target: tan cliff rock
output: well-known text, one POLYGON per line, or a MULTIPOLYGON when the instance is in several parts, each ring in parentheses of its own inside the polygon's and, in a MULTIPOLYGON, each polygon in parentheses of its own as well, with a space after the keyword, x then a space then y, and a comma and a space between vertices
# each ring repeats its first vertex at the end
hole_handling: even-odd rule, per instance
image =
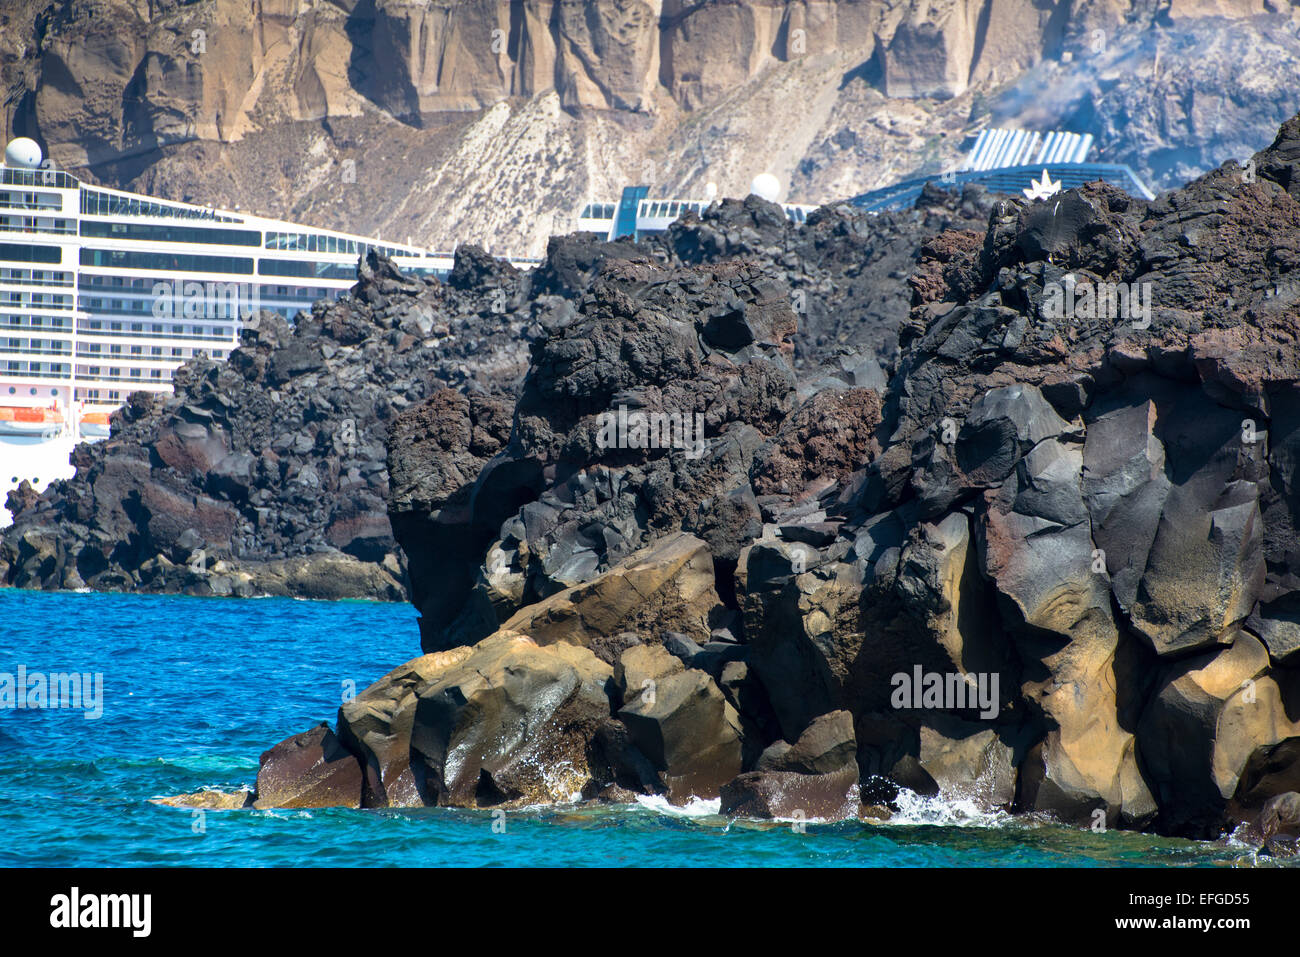
POLYGON ((1295 16, 1264 0, 1177 0, 1158 13, 1132 0, 905 0, 731 0, 698 4, 677 0, 374 0, 267 0, 148 4, 133 0, 64 0, 48 7, 22 0, 0 15, 0 69, 9 131, 38 137, 58 165, 106 184, 446 247, 472 240, 512 253, 539 255, 550 233, 571 230, 583 202, 613 198, 628 182, 650 183, 658 193, 701 195, 712 181, 723 195, 743 195, 757 172, 775 172, 793 202, 824 202, 958 162, 969 133, 989 122, 1098 131, 1104 157, 1136 162, 1145 175, 1169 183, 1241 155, 1296 108, 1282 67, 1300 55, 1295 16))

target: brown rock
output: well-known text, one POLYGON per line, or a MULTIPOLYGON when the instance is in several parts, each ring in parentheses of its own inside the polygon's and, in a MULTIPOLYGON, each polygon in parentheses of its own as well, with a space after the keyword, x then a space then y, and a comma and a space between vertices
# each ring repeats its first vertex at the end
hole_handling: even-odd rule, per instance
POLYGON ((793 745, 778 741, 764 751, 755 768, 759 771, 786 771, 809 775, 816 775, 830 773, 856 761, 857 746, 851 712, 839 710, 815 718, 808 726, 793 745))
POLYGON ((674 803, 685 803, 690 797, 711 798, 718 796, 720 786, 740 773, 742 761, 741 731, 739 718, 718 687, 704 671, 692 670, 666 675, 654 682, 652 694, 643 693, 619 710, 618 717, 627 727, 638 748, 661 774, 670 798, 674 803))
POLYGON ((542 647, 525 635, 503 630, 478 643, 467 656, 420 686, 411 735, 411 771, 425 803, 469 807, 494 805, 509 801, 556 802, 583 791, 592 777, 588 748, 599 726, 608 719, 610 705, 606 690, 613 670, 586 649, 562 642, 542 647))
POLYGON ((308 731, 288 738, 262 754, 257 778, 256 797, 253 806, 259 809, 277 808, 360 807, 363 775, 360 763, 355 756, 346 750, 325 723, 308 731))
POLYGON ((245 790, 227 792, 218 790, 205 790, 192 793, 151 799, 152 803, 167 806, 197 809, 228 810, 253 806, 253 793, 245 790))
POLYGON ((713 561, 705 543, 687 533, 674 533, 638 552, 590 582, 565 589, 517 612, 501 628, 530 635, 540 645, 565 642, 590 648, 610 664, 616 659, 615 651, 605 639, 626 631, 657 634, 663 630, 679 631, 702 643, 710 638, 710 613, 721 604, 714 587, 713 561))
POLYGON ((1230 647, 1193 656, 1172 666, 1143 714, 1137 733, 1143 768, 1165 818, 1172 827, 1217 836, 1228 801, 1234 794, 1254 752, 1300 733, 1300 725, 1289 719, 1278 682, 1266 673, 1269 666, 1268 653, 1255 637, 1240 632, 1230 647))
POLYGON ((809 819, 835 821, 855 817, 860 806, 857 764, 850 763, 833 772, 816 774, 805 774, 788 771, 755 771, 739 775, 721 788, 721 813, 736 817, 809 819))
POLYGON ((624 702, 630 702, 643 695, 653 696, 655 686, 661 678, 684 671, 685 667, 680 658, 673 655, 661 645, 646 644, 633 646, 624 650, 615 664, 613 673, 615 683, 624 702))
POLYGON ((338 718, 338 736, 349 750, 360 757, 365 771, 362 799, 363 807, 419 806, 423 803, 410 768, 410 739, 419 688, 462 662, 472 654, 472 648, 463 647, 421 656, 392 671, 340 707, 338 718))

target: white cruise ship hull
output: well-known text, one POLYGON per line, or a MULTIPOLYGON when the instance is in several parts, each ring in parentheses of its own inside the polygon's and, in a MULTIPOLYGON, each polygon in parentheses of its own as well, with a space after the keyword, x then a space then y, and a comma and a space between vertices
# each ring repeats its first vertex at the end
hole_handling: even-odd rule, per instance
POLYGON ((0 434, 0 527, 5 527, 12 523, 12 516, 4 504, 10 491, 15 491, 25 479, 38 491, 44 491, 52 481, 71 478, 76 472, 68 460, 78 440, 60 429, 54 436, 0 434))

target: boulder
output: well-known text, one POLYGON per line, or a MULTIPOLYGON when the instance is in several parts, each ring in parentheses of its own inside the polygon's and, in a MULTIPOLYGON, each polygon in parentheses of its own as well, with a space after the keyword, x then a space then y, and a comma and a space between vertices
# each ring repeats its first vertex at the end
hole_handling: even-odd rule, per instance
POLYGON ((926 797, 939 796, 948 801, 967 801, 987 810, 1012 808, 1016 795, 1017 769, 1023 750, 1024 729, 1012 727, 993 728, 982 722, 965 720, 950 714, 929 712, 921 714, 875 713, 863 715, 857 723, 858 761, 865 780, 870 780, 871 799, 893 801, 897 791, 888 782, 926 797))
POLYGON ((741 772, 742 763, 742 733, 739 717, 710 677, 704 672, 692 669, 665 675, 655 681, 650 693, 643 693, 624 705, 616 715, 627 727, 633 741, 662 777, 670 800, 680 805, 692 797, 717 798, 721 786, 741 772))
POLYGON ((1264 840, 1268 841, 1279 835, 1294 838, 1300 837, 1300 793, 1290 791, 1272 797, 1265 804, 1260 814, 1259 825, 1264 840))
POLYGON ((832 772, 811 774, 788 771, 759 770, 739 775, 722 786, 720 812, 727 816, 753 818, 834 821, 856 817, 860 803, 857 765, 851 762, 832 772))
POLYGON ((1132 624, 1159 655, 1176 655, 1229 643, 1256 603, 1265 580, 1262 521, 1259 504, 1259 486, 1240 468, 1243 451, 1241 413, 1210 406, 1182 391, 1157 422, 1169 459, 1166 468, 1171 482, 1141 580, 1139 595, 1132 607, 1132 624))
POLYGON ((1288 791, 1300 791, 1300 737, 1289 737, 1275 744, 1263 745, 1252 753, 1241 775, 1234 801, 1240 807, 1257 808, 1270 798, 1288 791))
POLYGON ((1082 478, 1083 498, 1089 512, 1094 543, 1102 550, 1112 589, 1122 609, 1130 609, 1136 600, 1138 584, 1144 573, 1170 483, 1165 474, 1165 449, 1155 434, 1156 406, 1149 398, 1131 406, 1121 407, 1102 414, 1088 424, 1082 478))
POLYGON ((764 751, 758 761, 755 771, 770 771, 794 772, 806 775, 826 774, 838 770, 851 762, 855 768, 857 747, 852 716, 848 711, 840 710, 816 717, 793 744, 782 741, 775 742, 764 751))
POLYGON ((241 809, 253 806, 254 793, 246 790, 225 791, 217 790, 204 790, 197 792, 151 799, 151 803, 167 806, 209 810, 228 810, 241 809))
POLYGON ((419 688, 463 662, 474 653, 471 648, 463 647, 416 658, 387 674, 340 707, 337 724, 339 740, 361 760, 365 774, 362 795, 362 807, 401 807, 420 806, 423 802, 410 768, 411 736, 419 688))
POLYGON ((411 734, 411 771, 424 803, 443 806, 484 807, 507 802, 548 803, 568 800, 582 792, 592 778, 589 749, 597 729, 609 716, 612 669, 587 649, 563 642, 542 646, 525 635, 503 630, 476 644, 470 654, 419 686, 411 734))
POLYGON ((779 540, 761 540, 742 551, 737 577, 745 619, 745 632, 751 649, 749 663, 765 687, 784 738, 794 741, 815 717, 846 706, 855 697, 863 639, 860 604, 863 590, 861 570, 841 561, 818 566, 804 557, 817 552, 801 545, 792 546, 779 540))
POLYGON ((958 434, 955 448, 957 463, 969 481, 977 485, 992 485, 1000 482, 1009 475, 1023 455, 1040 442, 1071 430, 1071 426, 1062 419, 1036 387, 1025 383, 987 391, 974 402, 958 434))
POLYGON ((644 695, 653 698, 657 682, 667 676, 685 671, 685 666, 681 660, 669 652, 664 645, 635 645, 624 650, 613 667, 613 678, 622 702, 629 703, 644 695))
POLYGON ((1014 802, 1016 789, 1015 755, 1011 746, 996 730, 972 723, 936 717, 919 728, 919 747, 916 762, 933 783, 934 792, 947 800, 967 800, 985 808, 1010 808, 1014 802))
POLYGON ((309 731, 289 737, 262 754, 256 784, 256 797, 252 806, 258 809, 279 808, 361 807, 363 772, 357 757, 347 750, 326 724, 322 723, 309 731))

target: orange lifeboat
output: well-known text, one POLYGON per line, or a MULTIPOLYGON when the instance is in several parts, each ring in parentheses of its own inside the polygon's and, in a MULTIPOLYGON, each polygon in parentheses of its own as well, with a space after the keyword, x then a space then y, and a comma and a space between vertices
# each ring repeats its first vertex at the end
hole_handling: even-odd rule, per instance
POLYGON ((0 435, 23 436, 49 436, 57 434, 64 426, 64 415, 56 408, 45 408, 21 406, 0 406, 0 435))
POLYGON ((106 438, 110 435, 109 412, 86 412, 81 415, 79 419, 81 434, 83 438, 106 438))

